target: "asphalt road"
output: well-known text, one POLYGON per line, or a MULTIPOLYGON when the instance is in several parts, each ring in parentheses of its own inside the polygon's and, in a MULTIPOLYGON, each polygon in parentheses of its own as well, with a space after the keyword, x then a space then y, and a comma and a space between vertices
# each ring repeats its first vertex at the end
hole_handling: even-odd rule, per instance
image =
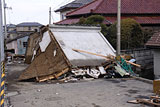
POLYGON ((127 103, 127 101, 132 100, 136 98, 147 98, 153 94, 152 84, 150 84, 140 81, 133 79, 96 79, 92 81, 80 81, 72 83, 59 83, 51 82, 47 83, 25 82, 20 82, 16 81, 17 78, 26 67, 26 65, 22 64, 12 64, 14 65, 9 65, 7 68, 8 73, 7 80, 8 81, 7 90, 6 96, 8 100, 7 101, 8 106, 19 107, 142 107, 142 105, 140 104, 133 104, 127 103))

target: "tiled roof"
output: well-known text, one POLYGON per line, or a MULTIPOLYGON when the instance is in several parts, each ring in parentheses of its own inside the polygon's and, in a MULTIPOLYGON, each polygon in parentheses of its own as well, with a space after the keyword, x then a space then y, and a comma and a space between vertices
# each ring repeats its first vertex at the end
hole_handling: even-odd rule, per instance
POLYGON ((160 32, 155 33, 151 38, 150 38, 146 44, 148 46, 150 46, 155 47, 153 46, 157 47, 160 47, 160 32))
POLYGON ((73 24, 78 22, 79 21, 78 17, 77 19, 65 19, 56 23, 57 24, 73 24))
POLYGON ((21 27, 28 26, 26 27, 31 26, 41 26, 43 25, 37 22, 24 22, 22 23, 15 25, 19 27, 23 26, 21 27))
POLYGON ((76 0, 72 2, 60 7, 59 9, 55 10, 55 12, 58 12, 64 10, 68 8, 72 9, 81 7, 82 6, 91 2, 92 1, 94 0, 76 0))
MULTIPOLYGON (((144 17, 145 16, 141 17, 135 16, 129 16, 131 17, 127 16, 127 17, 122 16, 121 19, 131 18, 137 21, 138 23, 143 24, 160 24, 160 16, 155 17, 157 16, 153 17, 146 17, 148 16, 144 17)), ((57 24, 71 24, 76 23, 80 20, 77 18, 75 19, 66 19, 56 23, 57 24)), ((107 16, 105 17, 106 19, 104 22, 104 24, 111 24, 115 22, 116 20, 117 22, 117 17, 115 16, 113 17, 109 16, 111 17, 107 16)))
POLYGON ((7 24, 7 27, 10 28, 15 28, 17 26, 14 24, 7 24))
MULTIPOLYGON (((122 0, 121 3, 121 13, 124 14, 160 14, 160 0, 122 0)), ((117 0, 96 0, 92 2, 77 9, 67 14, 67 16, 80 15, 90 13, 107 14, 116 14, 117 12, 117 0)))
MULTIPOLYGON (((159 16, 155 17, 157 16, 152 17, 146 16, 147 17, 143 16, 142 17, 140 16, 128 16, 126 17, 122 16, 121 19, 131 18, 135 20, 139 23, 142 24, 160 24, 160 16, 159 16)), ((105 17, 106 19, 107 20, 113 23, 116 21, 117 21, 117 17, 105 17)))

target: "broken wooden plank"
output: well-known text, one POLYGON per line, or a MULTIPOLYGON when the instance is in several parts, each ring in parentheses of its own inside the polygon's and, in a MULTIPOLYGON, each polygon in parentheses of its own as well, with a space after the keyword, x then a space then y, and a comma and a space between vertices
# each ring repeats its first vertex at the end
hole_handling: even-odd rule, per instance
POLYGON ((62 75, 69 71, 69 68, 67 68, 63 70, 59 73, 55 75, 55 78, 57 78, 62 75))
POLYGON ((90 52, 89 52, 82 50, 76 49, 72 49, 73 51, 86 53, 89 54, 98 56, 103 57, 107 59, 108 59, 107 56, 102 55, 90 52))
POLYGON ((127 101, 127 103, 138 104, 140 103, 136 100, 130 100, 132 101, 127 101))
POLYGON ((67 68, 61 71, 61 72, 57 74, 53 74, 46 76, 38 77, 38 81, 41 82, 42 82, 56 78, 57 78, 62 75, 69 71, 69 68, 67 68))
POLYGON ((156 103, 152 101, 154 100, 146 99, 137 99, 137 102, 142 103, 143 103, 156 106, 160 106, 160 103, 156 103))
MULTIPOLYGON (((106 56, 94 53, 85 51, 83 50, 76 49, 72 49, 73 51, 86 53, 89 54, 99 56, 104 58, 108 60, 114 60, 115 58, 115 56, 111 55, 106 56)), ((141 67, 141 65, 137 64, 134 63, 129 61, 125 60, 126 62, 132 65, 139 67, 141 67)))
POLYGON ((50 76, 46 76, 38 77, 38 82, 42 82, 53 79, 56 77, 53 75, 48 75, 50 76))
POLYGON ((142 65, 136 64, 135 63, 125 60, 126 62, 130 64, 140 68, 141 66, 142 65))

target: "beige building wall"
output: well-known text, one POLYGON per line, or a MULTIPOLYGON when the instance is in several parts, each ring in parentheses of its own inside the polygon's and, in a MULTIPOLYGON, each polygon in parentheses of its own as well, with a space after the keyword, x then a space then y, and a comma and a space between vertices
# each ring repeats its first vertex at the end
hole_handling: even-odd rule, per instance
POLYGON ((21 32, 28 31, 35 31, 36 28, 38 31, 38 27, 16 27, 17 31, 21 32))
POLYGON ((13 41, 9 43, 6 44, 7 49, 14 49, 15 50, 15 54, 19 54, 18 53, 17 41, 15 41, 17 40, 13 41))

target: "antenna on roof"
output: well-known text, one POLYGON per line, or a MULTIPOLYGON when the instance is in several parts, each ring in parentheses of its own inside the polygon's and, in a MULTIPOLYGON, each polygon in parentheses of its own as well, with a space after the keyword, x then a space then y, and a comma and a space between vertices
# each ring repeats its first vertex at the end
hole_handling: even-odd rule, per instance
POLYGON ((51 24, 51 15, 52 17, 51 10, 51 6, 49 9, 49 24, 51 24))
POLYGON ((3 6, 4 10, 4 23, 5 29, 4 28, 5 31, 4 33, 6 38, 7 35, 7 31, 6 18, 6 9, 8 9, 12 10, 12 7, 7 7, 7 3, 6 5, 5 0, 3 0, 3 4, 4 8, 3 6))

